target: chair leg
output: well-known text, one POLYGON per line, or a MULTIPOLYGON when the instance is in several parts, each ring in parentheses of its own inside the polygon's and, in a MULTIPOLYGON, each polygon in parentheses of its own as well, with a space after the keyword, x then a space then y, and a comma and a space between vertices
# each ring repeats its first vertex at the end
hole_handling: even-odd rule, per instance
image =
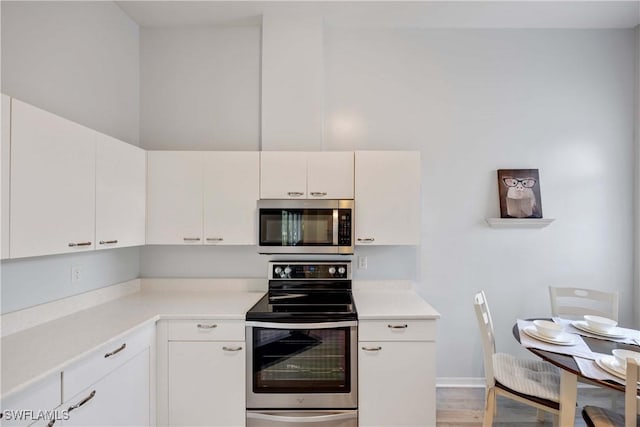
POLYGON ((485 409, 484 414, 483 427, 491 427, 493 423, 494 412, 496 409, 496 397, 495 390, 496 389, 492 388, 486 392, 486 396, 485 409))
POLYGON ((544 411, 541 409, 537 409, 537 421, 542 422, 544 422, 545 418, 545 411, 544 411))

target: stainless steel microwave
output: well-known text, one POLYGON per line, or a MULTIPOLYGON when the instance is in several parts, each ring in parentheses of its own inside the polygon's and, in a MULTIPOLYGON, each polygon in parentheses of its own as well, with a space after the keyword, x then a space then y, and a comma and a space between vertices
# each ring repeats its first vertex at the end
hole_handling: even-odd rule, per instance
POLYGON ((265 254, 286 254, 291 253, 306 254, 353 254, 354 247, 353 200, 258 200, 258 238, 259 252, 265 254))

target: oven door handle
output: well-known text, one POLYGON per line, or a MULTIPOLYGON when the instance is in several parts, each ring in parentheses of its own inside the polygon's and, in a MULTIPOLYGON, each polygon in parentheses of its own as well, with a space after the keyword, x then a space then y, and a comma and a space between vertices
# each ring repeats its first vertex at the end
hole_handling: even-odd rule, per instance
POLYGON ((273 415, 264 413, 248 412, 247 414, 247 418, 254 419, 278 422, 302 424, 309 423, 317 423, 335 421, 353 419, 357 418, 357 414, 354 410, 353 412, 342 413, 314 416, 291 416, 273 415))
POLYGON ((357 326, 357 321, 322 322, 318 323, 280 323, 272 322, 250 321, 246 321, 246 327, 254 327, 274 329, 301 329, 305 330, 310 329, 326 329, 348 327, 353 327, 357 326))

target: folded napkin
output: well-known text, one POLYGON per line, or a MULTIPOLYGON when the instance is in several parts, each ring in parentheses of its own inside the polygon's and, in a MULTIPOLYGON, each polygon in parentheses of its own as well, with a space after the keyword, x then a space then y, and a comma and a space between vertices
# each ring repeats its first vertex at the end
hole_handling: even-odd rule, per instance
POLYGON ((571 346, 559 345, 544 342, 531 337, 522 330, 525 328, 533 325, 533 322, 520 319, 518 319, 517 323, 520 334, 520 339, 521 345, 527 348, 532 348, 572 356, 576 356, 593 360, 598 357, 598 354, 591 351, 580 335, 576 335, 577 343, 571 346))
POLYGON ((617 327, 617 330, 626 335, 624 338, 613 338, 595 334, 577 328, 572 325, 573 320, 565 319, 554 316, 553 321, 564 326, 566 332, 577 334, 588 337, 615 342, 636 345, 640 345, 640 331, 627 328, 617 327))
POLYGON ((607 372, 598 366, 594 360, 586 359, 573 356, 576 362, 582 375, 588 378, 599 380, 609 380, 614 381, 620 384, 625 384, 625 380, 622 379, 607 372))

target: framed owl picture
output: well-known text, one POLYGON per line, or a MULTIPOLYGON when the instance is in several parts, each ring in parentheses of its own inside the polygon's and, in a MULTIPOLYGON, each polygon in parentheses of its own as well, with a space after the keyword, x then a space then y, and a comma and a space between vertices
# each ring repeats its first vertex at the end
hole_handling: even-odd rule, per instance
POLYGON ((542 218, 542 210, 540 186, 539 169, 501 169, 497 170, 499 195, 501 218, 542 218))

